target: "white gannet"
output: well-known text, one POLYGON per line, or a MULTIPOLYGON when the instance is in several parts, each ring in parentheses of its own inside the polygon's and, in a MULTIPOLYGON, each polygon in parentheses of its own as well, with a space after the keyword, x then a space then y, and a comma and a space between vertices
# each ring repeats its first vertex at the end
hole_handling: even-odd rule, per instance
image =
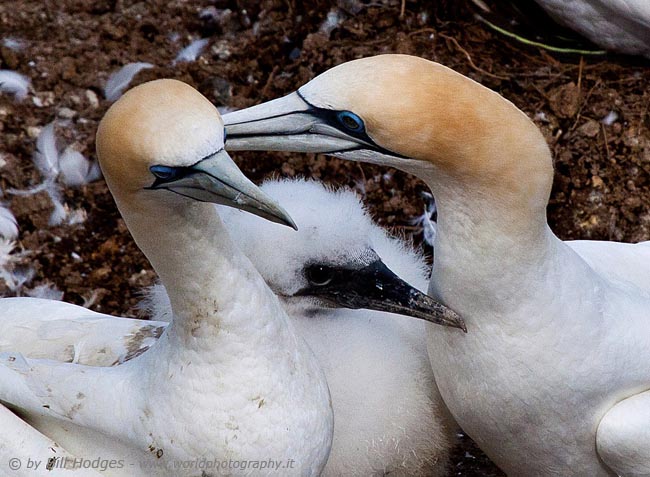
MULTIPOLYGON (((299 226, 298 232, 257 219, 249 220, 250 215, 225 206, 218 206, 219 213, 233 240, 250 259, 272 290, 280 297, 293 323, 315 353, 330 385, 335 421, 332 451, 323 475, 444 475, 450 447, 454 439, 454 428, 435 385, 426 349, 426 326, 424 322, 366 310, 335 309, 335 307, 366 308, 408 314, 458 326, 463 324, 449 319, 437 303, 418 292, 398 277, 403 277, 421 289, 426 287, 425 262, 400 240, 390 237, 371 220, 354 193, 347 191, 333 192, 317 182, 297 181, 269 181, 261 186, 262 191, 278 199, 299 226)), ((150 316, 159 321, 145 321, 112 317, 79 308, 73 314, 68 305, 60 303, 60 312, 48 301, 40 300, 48 314, 25 314, 15 309, 10 323, 1 323, 0 351, 14 349, 30 357, 49 358, 99 366, 110 366, 143 353, 161 334, 173 314, 163 285, 151 289, 145 300, 150 316)), ((34 301, 30 308, 34 311, 40 301, 34 301)))
POLYGON ((636 245, 601 242, 561 242, 549 228, 545 216, 553 178, 552 157, 543 136, 528 117, 500 95, 447 68, 423 59, 402 55, 384 55, 345 63, 325 72, 290 95, 225 116, 230 150, 283 150, 327 153, 338 157, 391 166, 417 175, 431 187, 438 209, 438 223, 430 294, 458 312, 467 323, 468 334, 448 328, 429 329, 429 352, 438 388, 457 422, 499 466, 511 475, 647 475, 650 464, 650 315, 650 241, 636 245))
MULTIPOLYGON (((211 202, 227 204, 289 225, 294 223, 274 202, 248 181, 223 149, 224 125, 215 107, 194 89, 176 80, 158 80, 133 88, 112 106, 101 121, 97 135, 97 153, 109 187, 136 243, 144 251, 170 294, 175 319, 148 351, 116 367, 97 367, 26 358, 14 351, 0 354, 0 401, 75 456, 118 460, 121 464, 105 473, 109 475, 189 475, 231 472, 217 467, 224 462, 249 469, 273 461, 283 475, 318 475, 325 464, 331 444, 333 422, 330 399, 325 377, 307 345, 294 332, 281 305, 248 260, 230 240, 211 202), (197 467, 183 464, 200 461, 210 465, 197 471, 197 467)), ((9 299, 0 301, 1 320, 11 320, 12 309, 33 307, 33 314, 48 313, 39 300, 9 299)), ((60 312, 60 302, 49 302, 53 311, 60 312)), ((79 307, 66 305, 72 314, 79 307)))
POLYGON ((0 404, 0 427, 2 434, 0 438, 0 474, 5 476, 20 477, 64 477, 69 476, 76 477, 99 477, 100 473, 91 468, 84 468, 80 466, 75 469, 65 469, 66 459, 71 460, 79 458, 70 454, 53 441, 36 430, 5 407, 0 404))
POLYGON ((650 58, 650 1, 643 0, 534 0, 557 22, 578 32, 594 43, 606 49, 632 55, 640 55, 650 58))

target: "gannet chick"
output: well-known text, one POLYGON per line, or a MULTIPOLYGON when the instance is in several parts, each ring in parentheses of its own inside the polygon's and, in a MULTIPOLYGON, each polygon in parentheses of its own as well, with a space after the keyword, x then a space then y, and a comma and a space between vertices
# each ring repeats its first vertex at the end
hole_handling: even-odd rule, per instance
MULTIPOLYGON (((280 303, 248 260, 231 242, 211 202, 226 204, 293 226, 288 214, 243 176, 223 148, 223 123, 215 107, 194 89, 176 80, 157 80, 134 88, 113 104, 102 120, 97 133, 97 152, 105 178, 128 228, 169 291, 175 319, 148 351, 116 367, 96 367, 26 358, 16 352, 0 354, 0 401, 20 413, 30 424, 77 456, 121 460, 125 465, 106 471, 107 475, 197 476, 196 469, 179 469, 173 462, 192 461, 204 457, 212 462, 280 462, 282 475, 319 475, 325 464, 331 443, 333 421, 329 394, 325 377, 308 347, 294 332, 280 303)), ((29 306, 35 316, 48 313, 47 302, 59 313, 60 303, 38 300, 8 299, 0 301, 0 323, 11 321, 12 315, 26 314, 29 306)), ((205 472, 217 474, 225 472, 216 468, 205 472)), ((68 304, 71 313, 80 308, 68 304)))
POLYGON ((527 116, 496 93, 447 68, 427 60, 404 55, 385 55, 344 63, 316 77, 293 94, 225 116, 229 149, 282 150, 329 153, 338 157, 394 167, 415 174, 429 185, 437 202, 438 216, 434 267, 428 292, 459 313, 467 323, 467 335, 451 328, 430 327, 428 348, 434 373, 442 397, 458 423, 506 474, 532 476, 576 476, 647 475, 650 468, 650 285, 650 243, 630 244, 603 242, 561 242, 550 229, 545 216, 553 178, 552 156, 542 134, 527 116))
MULTIPOLYGON (((326 374, 332 398, 335 422, 332 449, 323 476, 406 475, 444 475, 455 431, 435 384, 426 349, 426 322, 375 311, 338 309, 332 307, 368 308, 405 313, 416 304, 408 299, 414 292, 401 278, 421 289, 426 289, 427 277, 425 261, 401 241, 388 236, 385 231, 373 223, 354 193, 347 191, 334 192, 317 182, 299 181, 267 181, 260 188, 278 200, 298 224, 298 231, 256 219, 248 214, 218 206, 219 213, 234 240, 255 266, 270 287, 281 299, 293 323, 314 352, 326 374)), ((153 286, 145 302, 154 320, 168 320, 171 314, 164 286, 153 286)), ((410 311, 436 313, 422 306, 410 311)))

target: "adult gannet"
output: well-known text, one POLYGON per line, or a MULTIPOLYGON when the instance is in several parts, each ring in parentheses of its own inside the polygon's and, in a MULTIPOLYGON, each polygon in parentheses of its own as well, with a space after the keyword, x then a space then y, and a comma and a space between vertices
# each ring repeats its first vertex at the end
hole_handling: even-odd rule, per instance
POLYGON ((385 55, 348 62, 327 71, 288 96, 224 116, 230 149, 306 151, 391 166, 413 173, 425 181, 433 191, 438 208, 436 256, 429 292, 463 316, 468 326, 467 334, 449 328, 429 330, 429 352, 436 380, 444 400, 459 424, 500 467, 512 475, 647 475, 650 464, 650 256, 650 242, 635 245, 604 242, 561 242, 549 229, 545 214, 553 177, 552 157, 542 135, 526 115, 498 94, 445 67, 423 59, 402 55, 385 55))
MULTIPOLYGON (((121 461, 106 475, 194 475, 250 470, 273 461, 283 475, 318 475, 324 466, 330 449, 333 424, 330 399, 325 377, 304 341, 296 336, 280 304, 249 261, 230 240, 211 202, 228 204, 285 224, 294 224, 278 205, 246 179, 223 149, 223 123, 215 107, 189 85, 171 80, 159 80, 134 88, 112 106, 101 121, 97 135, 97 153, 108 184, 127 226, 168 289, 175 318, 151 349, 121 365, 103 368, 27 358, 15 352, 0 354, 0 401, 20 413, 29 423, 75 455, 121 461), (188 465, 201 459, 212 467, 188 465), (228 471, 217 467, 227 460, 228 471)), ((0 310, 10 318, 11 307, 32 306, 34 301, 0 300, 0 310)), ((34 313, 48 313, 45 308, 33 307, 34 313)), ((51 301, 53 309, 62 305, 51 301)))
POLYGON ((650 58, 650 2, 645 0, 534 0, 542 7, 559 23, 575 30, 596 44, 609 50, 635 55, 640 55, 650 58))
MULTIPOLYGON (((355 194, 348 191, 330 191, 320 183, 303 181, 269 181, 261 186, 262 191, 278 199, 300 227, 298 232, 257 219, 249 220, 250 215, 224 206, 218 206, 219 213, 233 240, 250 259, 272 290, 279 296, 293 323, 315 353, 329 383, 335 420, 332 450, 323 475, 444 475, 454 430, 436 387, 428 360, 425 322, 367 310, 337 309, 333 307, 369 308, 415 315, 439 322, 445 315, 439 305, 398 278, 402 276, 422 290, 426 287, 425 261, 401 241, 390 237, 370 219, 355 194), (345 227, 340 222, 341 214, 346 217, 345 227)), ((161 334, 173 314, 163 285, 153 287, 145 302, 155 322, 111 317, 77 307, 75 315, 64 302, 57 311, 51 302, 40 300, 49 314, 23 314, 17 306, 9 323, 0 322, 0 351, 16 349, 27 356, 71 361, 96 366, 108 366, 125 361, 149 348, 161 334)), ((40 301, 33 300, 30 308, 34 309, 40 301)), ((448 319, 447 324, 462 325, 448 319)))
POLYGON ((0 404, 0 427, 2 434, 0 438, 0 474, 5 476, 20 477, 97 477, 102 475, 93 469, 79 467, 75 469, 65 469, 66 459, 71 460, 79 458, 72 455, 56 443, 36 430, 5 407, 0 404))

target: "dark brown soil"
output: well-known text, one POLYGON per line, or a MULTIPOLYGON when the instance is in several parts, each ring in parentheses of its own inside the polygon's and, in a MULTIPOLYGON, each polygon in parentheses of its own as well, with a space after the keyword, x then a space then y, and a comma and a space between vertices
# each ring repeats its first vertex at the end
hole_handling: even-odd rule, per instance
MULTIPOLYGON (((495 34, 476 19, 465 2, 384 0, 376 2, 351 0, 302 2, 288 0, 238 1, 233 0, 132 2, 124 0, 19 0, 0 3, 0 40, 9 37, 23 41, 24 48, 16 51, 0 44, 0 68, 16 70, 32 78, 33 94, 19 104, 6 94, 0 94, 0 170, 0 189, 26 189, 42 181, 31 160, 37 129, 59 117, 57 132, 66 144, 73 143, 89 157, 94 157, 94 131, 109 102, 103 99, 103 87, 109 74, 127 62, 146 61, 157 66, 139 73, 132 85, 156 78, 173 77, 193 85, 217 104, 237 108, 274 98, 296 89, 315 75, 339 63, 367 55, 394 52, 412 54, 439 61, 501 93, 532 117, 543 131, 556 157, 556 180, 549 208, 550 225, 562 239, 650 240, 650 100, 648 63, 642 60, 612 56, 605 57, 553 56, 537 48, 527 47, 495 34), (202 36, 211 41, 197 61, 170 66, 181 47, 202 36), (322 27, 327 15, 338 15, 341 21, 328 32, 322 27), (611 125, 601 122, 611 111, 617 116, 611 125)), ((149 265, 134 245, 102 180, 76 189, 65 189, 65 202, 73 209, 83 208, 88 219, 80 224, 48 228, 51 203, 45 194, 28 197, 4 195, 20 226, 19 248, 29 252, 25 260, 37 271, 28 288, 51 281, 63 292, 65 301, 89 304, 97 311, 134 316, 139 289, 155 279, 149 265)), ((247 153, 236 155, 243 170, 255 181, 272 175, 312 177, 364 191, 367 203, 380 224, 420 237, 409 221, 423 210, 421 182, 404 173, 312 155, 247 153)), ((464 437, 454 458, 454 475, 503 475, 464 437)))

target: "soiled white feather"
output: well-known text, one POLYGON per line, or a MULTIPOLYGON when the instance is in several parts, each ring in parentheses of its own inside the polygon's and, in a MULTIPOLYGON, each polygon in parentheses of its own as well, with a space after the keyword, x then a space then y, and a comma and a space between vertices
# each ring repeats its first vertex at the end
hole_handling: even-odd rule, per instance
POLYGON ((136 75, 144 69, 154 68, 154 65, 146 62, 138 62, 125 65, 119 70, 110 75, 105 85, 104 92, 106 99, 110 101, 114 101, 118 99, 136 75))
POLYGON ((198 58, 205 47, 209 43, 209 39, 206 38, 193 41, 186 47, 181 50, 171 64, 173 65, 184 62, 193 62, 198 58))
POLYGON ((18 238, 18 228, 17 221, 14 215, 11 210, 1 204, 0 205, 0 236, 10 240, 18 238))
POLYGON ((35 165, 41 173, 47 179, 53 180, 59 175, 59 154, 56 144, 56 140, 54 128, 54 121, 43 127, 37 138, 36 145, 36 149, 33 156, 33 161, 35 165))
POLYGON ((17 100, 21 101, 28 95, 30 84, 30 80, 26 76, 11 70, 0 70, 0 92, 12 93, 17 100))

